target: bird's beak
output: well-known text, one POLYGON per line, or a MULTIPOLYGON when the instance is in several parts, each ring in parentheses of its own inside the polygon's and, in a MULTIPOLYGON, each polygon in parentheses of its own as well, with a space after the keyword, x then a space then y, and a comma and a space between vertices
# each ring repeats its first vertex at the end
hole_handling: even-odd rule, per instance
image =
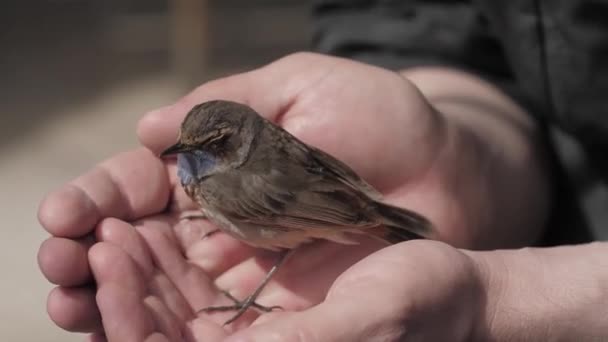
POLYGON ((191 148, 179 142, 169 147, 160 154, 161 157, 163 157, 175 154, 182 152, 185 152, 191 150, 191 148))

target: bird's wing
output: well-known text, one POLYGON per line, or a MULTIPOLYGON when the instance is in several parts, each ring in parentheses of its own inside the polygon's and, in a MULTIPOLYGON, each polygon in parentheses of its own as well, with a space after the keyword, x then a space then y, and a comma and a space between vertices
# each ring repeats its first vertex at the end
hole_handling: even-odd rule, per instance
POLYGON ((226 217, 230 217, 235 224, 252 224, 284 230, 301 229, 336 229, 372 227, 378 225, 377 221, 370 218, 367 206, 372 202, 366 195, 354 188, 329 176, 321 174, 309 173, 302 175, 293 174, 274 169, 267 174, 242 173, 239 178, 241 182, 238 196, 233 196, 233 202, 220 209, 226 217))
POLYGON ((361 191, 370 198, 374 200, 380 200, 382 196, 377 190, 364 180, 345 164, 332 156, 321 150, 308 145, 309 155, 316 163, 318 165, 324 169, 324 172, 332 173, 337 179, 351 187, 361 191))
POLYGON ((273 145, 259 145, 247 166, 235 171, 234 180, 240 183, 239 193, 230 196, 232 203, 220 209, 237 224, 239 219, 243 224, 253 224, 263 226, 273 226, 278 229, 330 229, 334 230, 359 228, 376 226, 380 223, 368 206, 381 197, 376 190, 362 179, 349 167, 325 152, 305 144, 285 131, 270 125, 267 130, 272 133, 273 145))
MULTIPOLYGON (((301 167, 306 167, 309 173, 329 176, 333 176, 332 179, 340 182, 367 195, 369 198, 377 201, 381 200, 382 196, 378 191, 359 176, 347 165, 329 154, 313 146, 306 144, 294 136, 279 127, 273 125, 268 127, 269 131, 273 131, 275 139, 274 146, 266 147, 272 156, 277 151, 283 152, 287 160, 297 161, 301 167)), ((281 160, 277 162, 285 162, 285 160, 281 160)))

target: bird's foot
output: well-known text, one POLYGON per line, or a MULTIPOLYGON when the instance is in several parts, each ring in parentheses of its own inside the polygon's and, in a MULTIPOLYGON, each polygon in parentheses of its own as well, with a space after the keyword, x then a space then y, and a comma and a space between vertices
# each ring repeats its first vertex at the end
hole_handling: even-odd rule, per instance
POLYGON ((232 305, 220 306, 216 306, 208 307, 198 310, 197 313, 204 312, 215 312, 236 311, 235 315, 225 322, 224 325, 227 325, 237 320, 241 316, 250 308, 252 308, 262 312, 270 312, 274 310, 283 310, 282 306, 271 306, 269 307, 261 305, 255 302, 256 296, 248 296, 245 300, 241 301, 234 297, 227 291, 222 290, 222 293, 228 298, 235 303, 232 305))

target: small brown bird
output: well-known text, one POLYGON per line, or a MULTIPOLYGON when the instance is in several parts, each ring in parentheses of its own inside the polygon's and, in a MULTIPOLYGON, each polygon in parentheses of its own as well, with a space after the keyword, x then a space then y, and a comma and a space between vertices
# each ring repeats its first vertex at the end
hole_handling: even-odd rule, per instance
POLYGON ((236 305, 201 309, 206 312, 234 310, 238 312, 224 324, 233 322, 251 307, 267 312, 278 307, 264 307, 254 301, 290 252, 303 243, 321 239, 347 244, 354 244, 353 235, 364 234, 391 243, 420 238, 429 238, 432 225, 423 217, 409 210, 379 202, 380 194, 346 165, 323 151, 307 145, 283 129, 265 119, 248 106, 230 101, 216 100, 197 105, 188 113, 181 126, 177 143, 164 151, 161 156, 178 154, 178 176, 186 192, 200 207, 203 214, 218 226, 220 230, 252 246, 281 252, 276 263, 256 290, 242 302, 227 294, 236 305))

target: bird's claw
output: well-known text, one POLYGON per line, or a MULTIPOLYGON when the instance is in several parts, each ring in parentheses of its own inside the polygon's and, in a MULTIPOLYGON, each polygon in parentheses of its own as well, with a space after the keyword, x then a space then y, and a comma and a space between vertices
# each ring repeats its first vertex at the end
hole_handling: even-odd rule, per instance
POLYGON ((255 298, 252 296, 247 297, 245 300, 241 301, 234 297, 227 291, 222 290, 221 292, 228 298, 234 302, 234 305, 218 306, 213 306, 204 308, 197 311, 197 313, 205 312, 207 313, 211 312, 215 312, 236 311, 235 315, 225 322, 224 325, 227 325, 237 320, 241 316, 250 308, 267 313, 276 310, 283 310, 282 306, 269 306, 269 307, 261 305, 255 302, 255 298))

